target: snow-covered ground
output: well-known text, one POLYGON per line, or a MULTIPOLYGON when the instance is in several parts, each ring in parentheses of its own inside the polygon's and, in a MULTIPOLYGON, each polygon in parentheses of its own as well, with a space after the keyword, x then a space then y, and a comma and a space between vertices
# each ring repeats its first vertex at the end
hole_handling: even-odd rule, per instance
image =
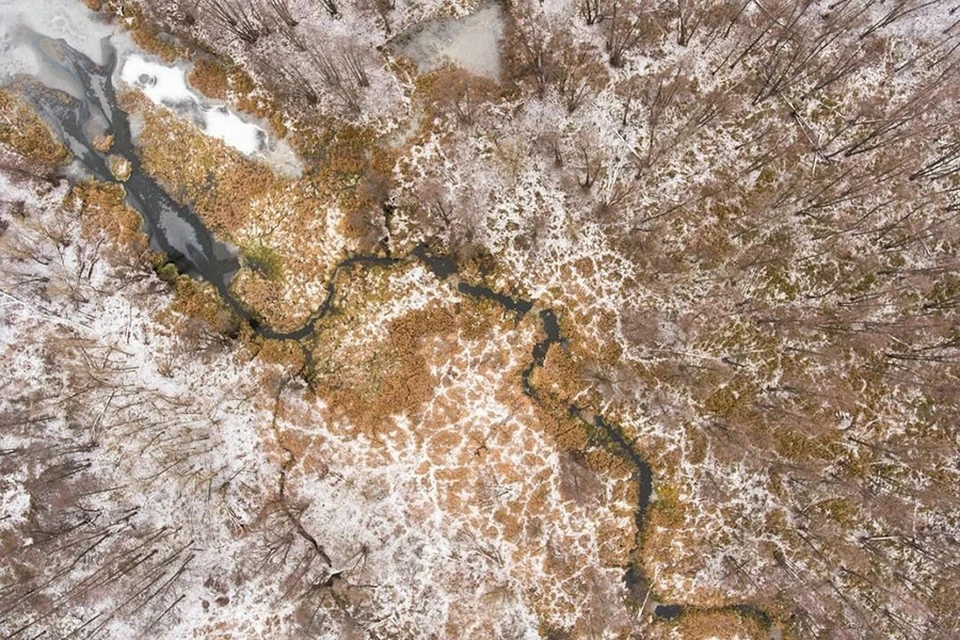
MULTIPOLYGON (((382 133, 401 129, 401 112, 415 124, 397 145, 390 194, 359 211, 330 207, 333 198, 309 183, 302 210, 284 187, 250 201, 235 231, 252 243, 268 239, 281 258, 308 246, 330 264, 356 240, 298 244, 357 214, 385 224, 392 255, 403 255, 421 240, 462 257, 466 272, 499 291, 518 291, 556 309, 569 342, 568 365, 550 385, 618 421, 654 467, 654 494, 642 545, 630 559, 647 574, 655 598, 708 607, 757 602, 801 637, 952 637, 958 615, 948 593, 956 580, 956 335, 956 157, 956 32, 949 2, 845 3, 748 3, 737 17, 709 14, 688 43, 680 44, 674 9, 644 14, 637 44, 610 65, 611 16, 587 26, 580 2, 519 0, 506 9, 516 24, 517 87, 500 96, 425 90, 377 47, 422 22, 424 38, 413 50, 422 71, 447 60, 494 78, 500 11, 465 3, 399 2, 391 9, 344 2, 333 16, 317 2, 290 0, 294 31, 267 30, 253 43, 243 43, 205 12, 187 32, 268 84, 270 68, 289 75, 278 91, 292 95, 301 79, 319 91, 308 112, 382 133), (335 94, 322 58, 368 71, 347 101, 335 94), (954 182, 927 180, 941 170, 954 182), (329 220, 309 215, 329 206, 329 220), (844 72, 821 87, 821 75, 844 72)), ((269 470, 287 467, 289 507, 344 573, 334 581, 275 509, 259 523, 281 532, 261 544, 303 571, 272 590, 321 584, 299 603, 326 603, 322 634, 333 638, 359 628, 398 635, 623 637, 628 633, 683 637, 687 618, 662 627, 624 604, 622 540, 632 532, 630 488, 622 461, 582 442, 558 444, 517 386, 516 370, 529 354, 534 326, 498 324, 478 338, 455 288, 413 268, 368 276, 381 287, 337 289, 339 309, 314 347, 318 401, 296 387, 252 396, 269 470), (433 384, 423 412, 407 410, 408 393, 385 400, 386 378, 400 368, 394 336, 409 335, 427 367, 404 371, 409 386, 433 384), (372 418, 347 412, 343 393, 358 380, 372 418), (434 305, 428 328, 396 324, 434 305), (436 329, 452 317, 458 331, 436 329)), ((29 298, 13 292, 8 354, 37 327, 21 322, 24 308, 51 319, 50 300, 63 300, 57 326, 100 313, 95 293, 26 260, 32 270, 19 286, 47 282, 29 298)), ((264 298, 286 296, 305 316, 325 294, 323 276, 300 269, 283 282, 262 282, 264 298)), ((211 615, 234 635, 265 634, 233 625, 233 603, 208 615, 197 597, 178 608, 186 619, 211 615)), ((27 481, 13 473, 2 498, 22 522, 27 481)), ((190 90, 173 74, 156 98, 172 106, 190 90)), ((240 511, 228 517, 241 538, 257 526, 240 511)), ((53 385, 42 356, 17 359, 53 385)), ((141 1, 160 15, 177 15, 174 0, 141 1)), ((334 172, 331 182, 350 193, 358 176, 334 172)), ((691 636, 749 637, 712 628, 688 630, 691 636)), ((307 615, 280 606, 276 619, 307 615)), ((171 345, 151 337, 159 359, 171 345)), ((273 591, 237 598, 242 607, 273 591)))
MULTIPOLYGON (((437 379, 427 405, 413 416, 385 410, 377 433, 361 433, 339 412, 305 391, 293 372, 256 361, 239 344, 186 336, 191 320, 163 310, 171 301, 153 273, 135 264, 120 273, 103 254, 113 241, 83 227, 76 210, 62 208, 66 184, 53 188, 0 175, 2 200, 24 203, 20 215, 0 208, 0 380, 6 391, 0 405, 6 428, 0 445, 22 456, 1 468, 0 499, 7 509, 0 523, 0 553, 12 561, 0 570, 9 589, 0 599, 9 608, 0 628, 20 626, 63 636, 86 623, 106 637, 203 638, 216 631, 230 637, 350 637, 351 630, 405 636, 538 638, 542 621, 588 629, 630 628, 620 583, 623 544, 633 537, 629 483, 622 477, 602 478, 578 462, 562 462, 513 377, 529 355, 533 332, 494 320, 489 336, 461 339, 446 332, 420 344, 428 366, 420 375, 437 379), (97 584, 95 602, 83 603, 84 585, 138 548, 146 556, 121 576, 97 584), (101 516, 50 538, 25 533, 61 522, 77 511, 101 516), (79 465, 78 483, 44 483, 58 465, 79 465), (84 552, 74 545, 103 536, 101 542, 84 552), (306 536, 322 547, 331 564, 320 559, 306 536), (584 615, 603 609, 602 623, 584 615)), ((345 335, 327 338, 366 354, 344 365, 364 368, 364 357, 375 360, 394 323, 433 305, 455 317, 462 302, 453 285, 441 285, 421 266, 372 277, 393 292, 381 302, 353 301, 345 335)))

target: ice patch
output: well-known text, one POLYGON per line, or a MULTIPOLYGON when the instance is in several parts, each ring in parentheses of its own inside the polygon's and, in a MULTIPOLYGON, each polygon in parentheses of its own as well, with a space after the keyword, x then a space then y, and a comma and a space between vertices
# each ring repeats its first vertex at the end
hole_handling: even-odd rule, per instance
POLYGON ((474 13, 462 18, 443 18, 429 21, 415 28, 398 40, 398 51, 409 56, 416 62, 421 73, 452 63, 476 74, 498 79, 501 73, 500 42, 504 33, 505 23, 503 12, 498 4, 490 4, 474 13))
POLYGON ((186 107, 196 114, 206 134, 221 140, 228 145, 247 155, 253 155, 263 148, 267 133, 256 125, 245 121, 225 107, 207 105, 201 97, 189 88, 186 78, 186 70, 177 66, 169 66, 149 61, 140 55, 130 55, 124 62, 119 76, 124 82, 139 89, 155 104, 171 107, 186 107))
POLYGON ((204 129, 207 134, 220 140, 246 154, 250 156, 262 148, 266 133, 260 128, 245 122, 238 116, 223 107, 213 107, 202 110, 205 125, 204 129))
MULTIPOLYGON (((101 38, 114 35, 117 29, 95 19, 94 14, 80 2, 65 2, 61 0, 0 0, 0 70, 0 74, 27 73, 35 76, 40 70, 34 56, 27 47, 23 47, 17 31, 23 25, 52 38, 63 38, 75 48, 94 60, 100 60, 101 38)), ((126 45, 130 40, 124 33, 120 37, 126 45)))
POLYGON ((131 55, 124 62, 120 76, 123 81, 140 89, 149 99, 155 103, 169 106, 173 105, 198 102, 196 95, 190 90, 186 82, 186 70, 176 67, 168 67, 161 64, 151 62, 138 55, 131 55))
POLYGON ((268 133, 259 126, 245 120, 225 107, 211 104, 188 86, 185 67, 163 65, 137 53, 128 35, 104 21, 81 4, 52 0, 0 0, 0 77, 23 73, 35 76, 45 84, 79 97, 76 83, 46 69, 24 43, 19 29, 27 27, 38 33, 54 38, 62 38, 71 46, 93 60, 102 62, 102 39, 109 37, 123 60, 118 76, 123 82, 140 90, 154 103, 172 108, 182 115, 184 110, 197 121, 205 133, 249 156, 260 153, 279 173, 299 176, 301 166, 294 153, 283 143, 268 145, 268 133))

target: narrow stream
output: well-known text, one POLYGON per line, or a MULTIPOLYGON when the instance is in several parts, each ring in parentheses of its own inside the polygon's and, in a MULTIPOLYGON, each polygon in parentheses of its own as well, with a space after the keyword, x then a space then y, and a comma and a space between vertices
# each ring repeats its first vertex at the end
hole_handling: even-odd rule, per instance
POLYGON ((50 70, 78 83, 83 100, 32 81, 23 83, 26 95, 43 117, 56 126, 63 141, 86 170, 100 181, 123 185, 130 203, 143 217, 145 229, 155 250, 162 251, 181 272, 199 277, 213 284, 225 299, 229 299, 229 282, 239 268, 239 261, 228 246, 216 240, 194 211, 174 201, 159 184, 144 171, 134 145, 128 115, 117 106, 116 93, 111 79, 117 64, 117 52, 108 39, 102 41, 102 64, 98 64, 60 39, 53 39, 24 28, 24 33, 33 49, 50 70), (130 175, 124 182, 116 178, 110 168, 109 155, 117 156, 130 164, 130 175), (114 139, 110 152, 99 152, 94 144, 96 135, 112 135, 114 139))
MULTIPOLYGON (((317 322, 335 311, 336 280, 341 271, 357 266, 388 268, 410 260, 418 261, 440 280, 456 279, 457 290, 467 297, 495 302, 518 320, 538 307, 535 300, 511 296, 482 285, 460 281, 458 265, 453 257, 431 254, 425 245, 418 246, 406 257, 386 257, 363 255, 348 257, 336 265, 328 284, 328 293, 321 305, 301 328, 283 333, 266 325, 233 295, 229 286, 240 265, 234 252, 225 244, 216 240, 195 212, 173 200, 163 188, 144 171, 133 142, 127 114, 117 106, 115 90, 111 79, 117 64, 117 52, 107 38, 102 41, 102 64, 98 64, 64 42, 30 31, 30 43, 41 59, 53 70, 78 85, 79 99, 31 80, 20 83, 25 95, 54 127, 85 169, 94 177, 105 182, 123 185, 130 203, 143 217, 144 227, 154 248, 165 253, 181 272, 210 282, 233 310, 264 338, 302 340, 313 336, 317 322), (117 179, 110 170, 108 155, 97 150, 92 138, 101 133, 115 136, 111 152, 130 163, 130 175, 124 182, 117 179)), ((566 415, 581 420, 590 430, 594 445, 607 446, 631 466, 639 491, 634 517, 637 532, 631 556, 633 566, 626 569, 624 580, 628 587, 651 584, 639 570, 644 519, 653 495, 653 473, 639 450, 619 426, 581 406, 569 404, 566 415)), ((543 366, 551 346, 567 347, 556 312, 541 307, 537 315, 545 337, 532 347, 531 360, 522 373, 523 392, 541 407, 547 408, 531 381, 536 369, 543 366)), ((774 626, 769 614, 746 603, 717 608, 758 619, 769 631, 774 626)), ((689 608, 680 604, 653 603, 653 616, 671 620, 689 608)))

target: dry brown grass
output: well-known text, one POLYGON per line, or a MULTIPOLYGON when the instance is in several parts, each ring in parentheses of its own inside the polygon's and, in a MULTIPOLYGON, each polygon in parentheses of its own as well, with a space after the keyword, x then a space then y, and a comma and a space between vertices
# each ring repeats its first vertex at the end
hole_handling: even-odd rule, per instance
POLYGON ((240 320, 225 304, 213 286, 186 276, 180 275, 173 281, 174 299, 170 307, 158 313, 158 320, 179 331, 185 331, 185 322, 198 321, 215 333, 220 335, 233 333, 237 328, 240 320))
POLYGON ((257 351, 257 357, 262 361, 269 364, 281 365, 293 371, 300 371, 303 367, 305 363, 305 359, 303 350, 300 344, 291 340, 263 340, 257 351))
POLYGON ((193 62, 193 66, 187 78, 191 86, 210 99, 232 102, 239 110, 268 122, 272 133, 279 138, 285 137, 289 131, 285 123, 286 115, 273 96, 259 88, 253 79, 240 66, 225 58, 219 59, 198 56, 193 62))
MULTIPOLYGON (((235 81, 231 76, 225 64, 216 59, 208 58, 203 58, 195 61, 188 77, 189 84, 207 97, 217 100, 226 100, 235 81)), ((245 84, 247 91, 252 90, 252 86, 248 88, 245 84)))
POLYGON ((112 261, 136 262, 156 265, 160 257, 150 253, 148 239, 142 228, 142 220, 139 214, 126 204, 124 191, 122 187, 89 179, 77 182, 66 197, 65 204, 67 209, 76 209, 79 213, 82 234, 89 242, 97 242, 100 237, 106 237, 108 256, 112 261))
POLYGON ((324 245, 329 213, 343 211, 339 229, 351 244, 352 251, 373 252, 380 241, 382 212, 381 205, 388 191, 393 157, 379 146, 372 130, 346 126, 333 130, 308 129, 300 132, 314 136, 314 143, 322 147, 322 159, 299 179, 281 178, 263 163, 250 159, 203 133, 166 110, 155 107, 138 94, 129 91, 121 96, 125 108, 143 118, 145 125, 139 139, 145 169, 162 183, 176 200, 192 206, 210 228, 220 237, 235 243, 249 255, 265 248, 275 257, 276 273, 264 273, 255 267, 243 270, 235 283, 235 292, 270 324, 280 330, 298 327, 319 303, 315 296, 305 298, 301 289, 328 278, 335 255, 326 255, 324 245), (286 281, 281 275, 286 273, 295 274, 296 282, 286 281))
POLYGON ((109 152, 115 142, 114 135, 107 135, 99 134, 94 137, 92 145, 98 152, 103 153, 109 152))
MULTIPOLYGON (((313 356, 317 360, 312 385, 323 405, 310 414, 309 405, 283 407, 283 423, 300 426, 278 429, 277 442, 297 460, 290 487, 301 473, 320 477, 329 472, 324 431, 308 427, 321 421, 339 437, 367 436, 370 445, 362 464, 377 464, 387 443, 408 443, 424 456, 415 472, 435 494, 435 505, 476 536, 475 552, 495 565, 505 561, 504 552, 513 554, 512 574, 521 582, 543 586, 522 596, 526 605, 545 620, 575 620, 571 629, 584 638, 604 626, 626 633, 631 621, 619 589, 621 568, 629 562, 635 533, 631 506, 637 500, 632 475, 616 457, 599 450, 579 457, 580 472, 567 490, 554 491, 564 481, 554 464, 550 444, 559 427, 544 421, 550 414, 523 395, 520 375, 532 347, 536 317, 531 314, 518 325, 500 307, 485 301, 436 299, 386 322, 377 320, 409 291, 403 287, 415 265, 403 265, 388 269, 362 267, 340 274, 336 310, 322 321, 313 356), (500 424, 484 418, 464 419, 469 404, 482 407, 488 403, 509 406, 510 418, 500 424), (588 510, 600 533, 585 525, 587 518, 564 519, 567 509, 588 510), (412 431, 392 418, 404 414, 412 431)), ((497 631, 482 604, 467 599, 450 609, 448 630, 454 634, 465 628, 497 631)), ((547 377, 560 376, 569 364, 560 350, 550 355, 547 377)))
POLYGON ((13 91, 0 87, 0 143, 8 147, 20 155, 33 161, 38 162, 51 169, 66 164, 70 158, 70 154, 32 107, 13 91))
POLYGON ((144 168, 161 182, 175 199, 192 206, 214 232, 229 238, 231 232, 244 224, 250 214, 248 201, 278 187, 284 182, 266 166, 251 160, 217 140, 205 135, 198 129, 169 111, 152 105, 138 92, 124 92, 121 97, 121 107, 144 119, 144 127, 138 139, 144 168))
POLYGON ((660 621, 655 624, 650 636, 651 640, 658 640, 670 638, 683 638, 683 640, 759 640, 768 638, 769 634, 758 621, 734 612, 705 612, 693 610, 682 613, 675 621, 660 621))
MULTIPOLYGON (((335 372, 315 378, 316 388, 336 413, 347 419, 358 431, 371 435, 390 430, 390 416, 396 414, 415 416, 432 396, 436 381, 429 371, 424 350, 425 339, 436 336, 455 341, 456 319, 447 311, 438 307, 414 311, 392 322, 384 343, 376 346, 364 361, 341 360, 335 372)), ((333 366, 334 362, 326 361, 324 366, 333 366)))
POLYGON ((437 117, 450 118, 463 125, 472 126, 488 106, 503 97, 503 89, 495 82, 487 78, 481 77, 454 66, 446 66, 424 75, 416 79, 414 97, 421 101, 427 113, 424 121, 428 122, 437 117))

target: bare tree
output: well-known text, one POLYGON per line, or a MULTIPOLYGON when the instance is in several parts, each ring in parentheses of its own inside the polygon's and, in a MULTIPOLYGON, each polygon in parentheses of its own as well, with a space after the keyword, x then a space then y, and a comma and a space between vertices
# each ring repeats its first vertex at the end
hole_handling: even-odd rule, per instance
POLYGON ((206 5, 212 16, 215 23, 232 33, 246 43, 253 44, 263 35, 269 31, 257 4, 243 0, 207 0, 206 5))
POLYGON ((611 7, 606 43, 606 47, 610 64, 614 67, 622 67, 625 63, 624 55, 640 43, 644 35, 644 18, 640 15, 639 8, 625 0, 615 0, 611 7))
POLYGON ((579 13, 587 25, 592 25, 597 24, 605 18, 606 14, 603 0, 580 0, 578 7, 579 13))
POLYGON ((574 113, 589 95, 600 88, 606 80, 607 72, 593 48, 577 41, 569 30, 565 28, 551 30, 544 22, 543 17, 532 12, 520 11, 511 23, 511 33, 508 39, 508 62, 512 67, 512 74, 520 79, 532 78, 539 96, 543 97, 551 86, 555 88, 568 112, 574 113))
POLYGON ((366 71, 362 51, 354 43, 341 43, 335 53, 331 53, 325 48, 319 45, 308 49, 308 54, 314 69, 318 72, 324 88, 332 93, 349 115, 358 115, 362 108, 362 90, 369 86, 369 78, 366 71))
POLYGON ((396 0, 358 0, 358 6, 367 11, 372 11, 378 15, 382 23, 385 33, 389 35, 393 33, 390 14, 396 7, 396 0))
POLYGON ((576 152, 578 176, 578 183, 583 190, 590 190, 600 176, 604 166, 602 153, 599 149, 595 137, 589 133, 582 131, 576 141, 576 152))
POLYGON ((555 47, 559 52, 556 68, 556 82, 557 90, 568 112, 573 113, 583 104, 586 99, 600 88, 607 81, 607 71, 597 58, 593 49, 580 43, 575 44, 569 32, 563 31, 554 39, 555 47))
POLYGON ((512 63, 514 75, 518 77, 533 77, 535 82, 538 94, 542 97, 558 71, 554 57, 556 49, 551 34, 540 16, 531 11, 518 10, 510 24, 510 33, 508 37, 508 60, 512 63))
POLYGON ((339 16, 339 11, 338 6, 336 0, 320 0, 320 4, 326 9, 330 16, 335 18, 339 16))
POLYGON ((258 63, 267 71, 266 76, 275 89, 311 107, 316 106, 321 101, 321 95, 319 90, 304 73, 300 70, 299 66, 291 64, 281 65, 268 56, 263 56, 258 59, 258 63))
POLYGON ((677 43, 681 46, 687 46, 693 36, 699 28, 708 9, 703 7, 701 2, 694 0, 676 0, 677 28, 677 43))
POLYGON ((177 0, 176 5, 177 9, 180 13, 184 22, 189 26, 195 24, 198 16, 198 9, 202 0, 177 0))
POLYGON ((302 53, 307 51, 307 45, 302 34, 296 29, 283 22, 282 22, 277 25, 278 34, 282 37, 298 51, 302 53))
POLYGON ((633 87, 639 90, 639 98, 645 109, 645 143, 642 150, 636 153, 638 176, 656 164, 659 159, 670 149, 679 144, 679 138, 664 134, 663 127, 669 124, 669 118, 680 105, 680 98, 689 90, 689 79, 678 69, 664 71, 649 78, 645 85, 633 87))
MULTIPOLYGON (((927 7, 934 6, 941 3, 940 0, 896 0, 889 5, 889 10, 866 28, 859 36, 860 39, 864 39, 877 31, 920 11, 927 7)), ((869 7, 880 4, 877 0, 871 0, 865 4, 869 7)))
POLYGON ((497 85, 489 80, 472 74, 464 70, 456 68, 449 68, 442 71, 435 88, 435 97, 436 105, 442 112, 453 116, 462 124, 468 126, 474 126, 482 112, 483 107, 496 95, 497 85))
POLYGON ((267 0, 267 4, 271 7, 280 19, 287 27, 292 28, 296 27, 299 23, 292 15, 290 9, 288 0, 267 0))
POLYGON ((619 68, 625 65, 625 55, 642 44, 651 45, 660 42, 667 33, 664 26, 669 19, 672 9, 653 0, 614 0, 607 16, 607 33, 605 46, 611 66, 619 68))

